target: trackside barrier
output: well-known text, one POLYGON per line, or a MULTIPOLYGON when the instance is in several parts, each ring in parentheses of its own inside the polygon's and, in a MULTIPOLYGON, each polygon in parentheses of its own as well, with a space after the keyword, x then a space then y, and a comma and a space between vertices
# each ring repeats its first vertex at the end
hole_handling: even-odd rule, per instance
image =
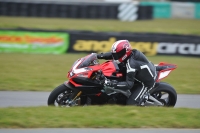
POLYGON ((175 1, 173 2, 152 2, 150 1, 140 2, 140 5, 147 6, 149 6, 148 5, 153 7, 153 18, 187 18, 192 19, 197 18, 195 19, 200 19, 200 1, 198 0, 190 0, 192 1, 184 0, 179 0, 179 3, 178 0, 173 0, 175 1))
POLYGON ((153 18, 171 18, 171 3, 169 2, 140 2, 140 5, 147 6, 151 6, 153 7, 153 11, 152 12, 153 18))
POLYGON ((125 21, 133 21, 137 19, 152 19, 152 11, 150 10, 153 10, 151 6, 140 6, 133 3, 123 3, 125 4, 117 3, 104 3, 106 2, 98 3, 92 3, 78 2, 80 3, 72 2, 58 1, 50 2, 40 1, 42 2, 36 1, 29 1, 11 0, 7 1, 3 0, 0 0, 0 16, 13 16, 34 17, 46 17, 67 18, 76 18, 97 19, 119 19, 125 21))
POLYGON ((171 17, 180 18, 193 18, 200 19, 200 5, 199 7, 200 1, 198 0, 189 0, 191 1, 185 0, 175 0, 159 2, 153 1, 144 1, 138 2, 129 0, 123 1, 111 0, 110 2, 105 0, 93 1, 91 0, 87 2, 82 0, 52 0, 23 0, 0 0, 0 16, 15 16, 38 17, 47 17, 66 18, 70 18, 105 19, 119 19, 125 21, 132 21, 140 19, 168 18, 173 18, 171 17))
MULTIPOLYGON (((110 51, 110 49, 113 43, 118 40, 125 39, 129 40, 132 46, 132 48, 137 49, 141 51, 146 55, 148 56, 161 55, 174 55, 189 56, 200 57, 200 36, 188 35, 176 35, 172 34, 152 33, 142 33, 120 32, 102 32, 80 31, 69 31, 48 30, 26 29, 0 29, 0 33, 6 32, 12 30, 13 34, 17 36, 17 32, 23 32, 44 33, 48 34, 53 33, 59 33, 63 35, 65 34, 69 34, 69 46, 67 50, 66 48, 66 52, 77 53, 85 53, 98 52, 96 53, 106 52, 110 51)), ((5 39, 7 39, 0 36, 0 52, 4 52, 7 50, 2 51, 2 45, 4 46, 5 39)), ((12 47, 16 48, 14 45, 10 44, 8 48, 12 47)), ((13 39, 16 40, 18 39, 13 39)))
POLYGON ((186 18, 193 19, 195 16, 195 4, 193 3, 189 3, 177 2, 173 2, 171 5, 171 17, 174 18, 186 18))
POLYGON ((138 19, 138 12, 137 14, 138 10, 138 5, 134 3, 123 3, 119 5, 118 8, 118 13, 119 11, 118 16, 118 18, 123 21, 134 21, 138 19))
POLYGON ((200 19, 200 3, 197 3, 195 6, 195 18, 200 19))

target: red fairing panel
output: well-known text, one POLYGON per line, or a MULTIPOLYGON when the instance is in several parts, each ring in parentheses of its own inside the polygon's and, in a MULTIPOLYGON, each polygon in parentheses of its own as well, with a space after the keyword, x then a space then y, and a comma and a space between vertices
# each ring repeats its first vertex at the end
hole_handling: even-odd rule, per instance
POLYGON ((159 66, 168 66, 168 68, 164 69, 160 71, 159 70, 158 76, 156 82, 158 82, 163 79, 167 77, 171 72, 172 71, 177 68, 177 65, 173 64, 165 63, 166 62, 162 62, 157 65, 159 66))
POLYGON ((101 66, 102 71, 105 76, 110 76, 114 73, 112 72, 116 72, 116 69, 114 65, 111 61, 110 61, 103 63, 101 66))

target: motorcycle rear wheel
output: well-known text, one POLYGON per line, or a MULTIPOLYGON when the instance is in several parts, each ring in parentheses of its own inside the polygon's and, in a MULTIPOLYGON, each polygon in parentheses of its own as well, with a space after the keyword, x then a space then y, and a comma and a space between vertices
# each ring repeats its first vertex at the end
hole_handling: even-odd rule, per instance
POLYGON ((152 96, 162 103, 163 103, 163 106, 170 107, 174 107, 176 103, 177 99, 177 94, 175 90, 172 86, 167 83, 163 82, 160 82, 158 87, 151 93, 151 97, 152 96))

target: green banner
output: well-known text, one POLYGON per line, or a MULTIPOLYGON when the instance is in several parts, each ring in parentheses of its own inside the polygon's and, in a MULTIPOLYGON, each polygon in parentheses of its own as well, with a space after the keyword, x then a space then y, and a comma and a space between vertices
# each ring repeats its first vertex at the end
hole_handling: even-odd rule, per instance
POLYGON ((39 53, 50 54, 48 53, 59 54, 66 53, 69 43, 69 34, 65 33, 49 32, 40 32, 22 31, 0 31, 0 52, 7 52, 34 53, 39 53))
POLYGON ((200 19, 200 2, 196 3, 195 4, 195 17, 196 19, 200 19))

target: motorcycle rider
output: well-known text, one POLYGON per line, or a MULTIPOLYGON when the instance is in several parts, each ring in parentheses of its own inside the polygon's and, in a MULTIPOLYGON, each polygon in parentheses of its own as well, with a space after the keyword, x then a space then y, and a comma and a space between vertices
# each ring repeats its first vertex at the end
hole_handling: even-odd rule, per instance
POLYGON ((153 63, 150 62, 143 53, 138 50, 134 49, 132 50, 131 46, 128 40, 118 40, 112 45, 111 52, 97 54, 97 58, 100 59, 113 60, 119 65, 120 69, 123 69, 125 75, 125 81, 122 81, 118 82, 115 80, 106 80, 104 85, 107 87, 113 88, 115 90, 120 90, 126 92, 131 90, 135 82, 139 83, 134 87, 127 101, 128 106, 129 105, 139 105, 143 102, 148 99, 148 91, 152 89, 154 87, 157 74, 156 73, 156 68, 153 63))

